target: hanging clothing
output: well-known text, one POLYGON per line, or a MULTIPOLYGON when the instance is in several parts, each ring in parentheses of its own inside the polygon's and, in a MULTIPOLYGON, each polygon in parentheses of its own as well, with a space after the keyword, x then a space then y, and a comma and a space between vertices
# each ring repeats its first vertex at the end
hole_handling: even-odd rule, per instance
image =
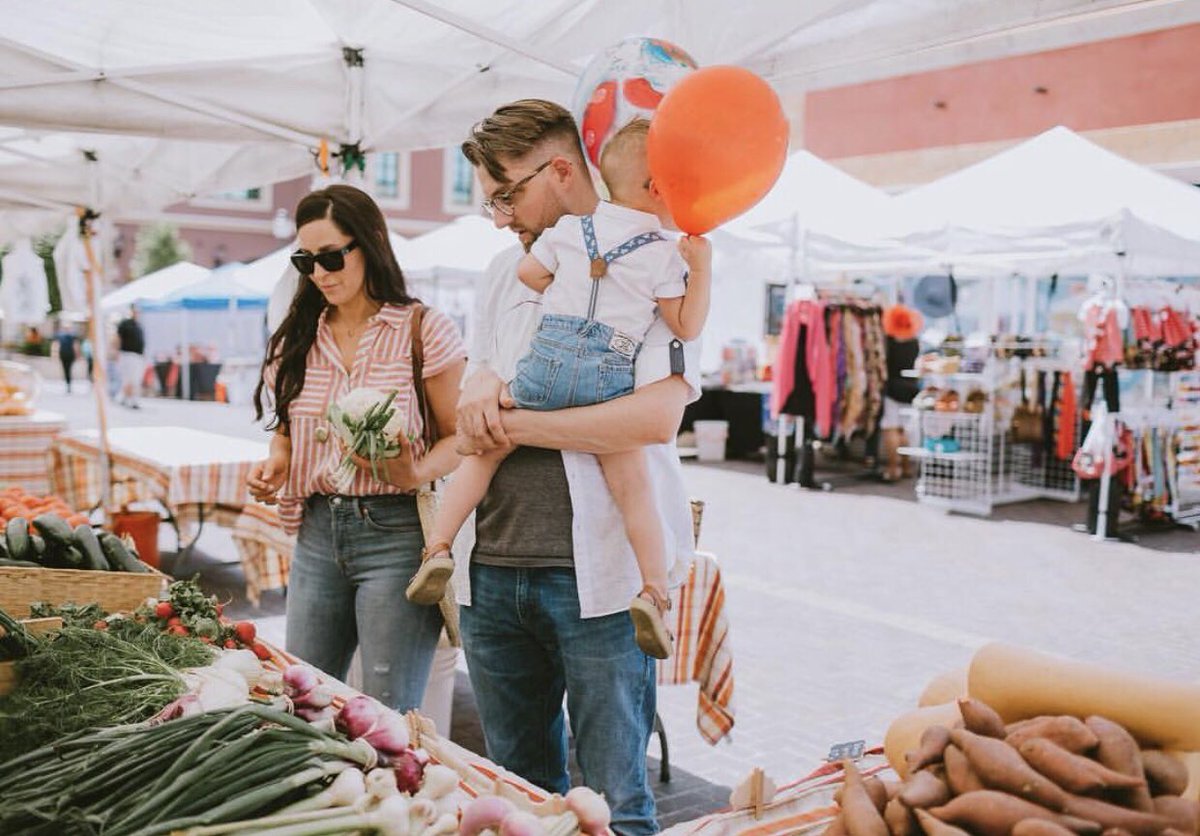
POLYGON ((1121 362, 1124 356, 1124 341, 1115 306, 1107 304, 1093 303, 1085 309, 1084 316, 1086 347, 1086 364, 1087 368, 1104 367, 1109 368, 1121 362))
POLYGON ((1055 434, 1055 457, 1061 461, 1071 461, 1078 441, 1077 434, 1077 405, 1074 382, 1070 372, 1063 372, 1059 387, 1059 396, 1056 406, 1057 424, 1055 434))

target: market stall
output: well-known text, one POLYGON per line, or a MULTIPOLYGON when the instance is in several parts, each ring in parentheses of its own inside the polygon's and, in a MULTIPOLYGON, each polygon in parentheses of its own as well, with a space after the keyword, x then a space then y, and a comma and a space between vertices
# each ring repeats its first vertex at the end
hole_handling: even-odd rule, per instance
MULTIPOLYGON (((113 483, 123 489, 117 502, 158 502, 177 529, 183 546, 181 527, 193 522, 196 528, 186 546, 193 545, 206 521, 232 527, 243 561, 249 599, 256 602, 262 591, 285 586, 290 555, 281 553, 279 539, 267 513, 249 503, 245 486, 250 469, 266 456, 266 444, 183 427, 117 428, 110 431, 113 483)), ((82 431, 61 436, 52 447, 52 477, 57 491, 75 507, 92 508, 101 500, 98 437, 95 431, 82 431)))

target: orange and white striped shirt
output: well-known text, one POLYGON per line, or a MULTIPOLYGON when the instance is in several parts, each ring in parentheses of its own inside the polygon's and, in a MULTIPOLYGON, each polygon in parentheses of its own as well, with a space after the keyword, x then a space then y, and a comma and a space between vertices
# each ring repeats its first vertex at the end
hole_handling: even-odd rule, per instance
MULTIPOLYGON (((371 319, 359 340, 352 368, 347 372, 326 317, 327 309, 320 316, 316 338, 307 355, 305 381, 300 395, 289 405, 289 434, 291 442, 290 474, 281 492, 279 510, 284 529, 290 534, 299 530, 305 501, 310 495, 336 493, 331 480, 345 452, 332 430, 327 416, 329 407, 354 389, 366 387, 385 393, 398 392, 392 406, 408 418, 408 436, 415 438, 414 453, 421 456, 423 423, 412 384, 411 307, 386 303, 371 319)), ((423 378, 434 377, 467 355, 455 323, 443 313, 427 307, 423 322, 424 356, 423 378)), ((373 478, 369 470, 358 470, 346 494, 358 496, 404 493, 401 489, 373 478)), ((267 390, 273 391, 276 366, 265 371, 267 390)))

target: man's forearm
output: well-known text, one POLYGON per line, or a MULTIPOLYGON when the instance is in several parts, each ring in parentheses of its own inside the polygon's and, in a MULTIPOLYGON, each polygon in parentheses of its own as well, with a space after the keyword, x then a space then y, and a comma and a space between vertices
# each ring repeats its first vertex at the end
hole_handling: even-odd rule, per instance
POLYGON ((520 445, 601 454, 626 451, 671 440, 677 432, 690 389, 681 377, 673 376, 638 389, 630 395, 591 406, 552 411, 539 411, 522 409, 502 411, 502 422, 511 442, 520 445))

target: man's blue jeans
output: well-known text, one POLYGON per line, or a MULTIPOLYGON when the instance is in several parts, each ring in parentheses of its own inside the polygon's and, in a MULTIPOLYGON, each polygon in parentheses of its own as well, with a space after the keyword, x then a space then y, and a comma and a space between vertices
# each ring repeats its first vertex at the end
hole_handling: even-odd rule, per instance
POLYGON ((654 661, 638 649, 628 612, 582 620, 573 569, 522 569, 471 564, 472 605, 461 609, 461 625, 469 671, 491 760, 552 792, 565 793, 570 786, 567 764, 568 750, 563 708, 564 690, 578 760, 586 786, 604 794, 612 810, 612 829, 620 835, 657 833, 654 799, 647 782, 646 753, 656 710, 656 671, 654 661))
POLYGON ((414 605, 405 598, 404 590, 419 566, 423 539, 414 496, 380 496, 364 497, 312 496, 307 501, 289 578, 286 618, 286 649, 328 674, 344 681, 356 646, 361 650, 364 692, 401 712, 420 706, 443 622, 439 607, 414 605))

